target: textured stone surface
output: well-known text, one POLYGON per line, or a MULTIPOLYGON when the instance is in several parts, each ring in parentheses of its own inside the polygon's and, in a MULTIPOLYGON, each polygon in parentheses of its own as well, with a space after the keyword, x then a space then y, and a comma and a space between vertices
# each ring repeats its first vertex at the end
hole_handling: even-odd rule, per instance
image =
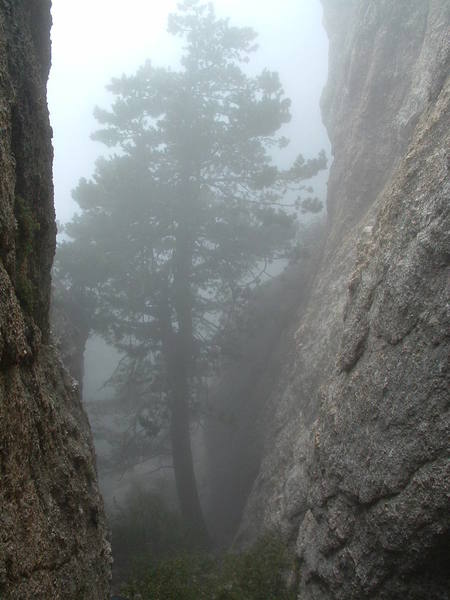
POLYGON ((84 365, 84 356, 90 329, 82 307, 83 305, 81 299, 77 298, 74 293, 68 292, 62 285, 57 282, 53 281, 51 303, 50 318, 51 330, 54 342, 61 357, 62 362, 70 374, 78 383, 81 390, 83 387, 84 365))
POLYGON ((90 431, 80 400, 77 387, 60 362, 49 338, 50 269, 54 255, 55 231, 51 166, 52 158, 51 136, 46 99, 46 85, 50 62, 50 2, 46 0, 0 0, 0 385, 0 597, 5 600, 43 599, 103 599, 108 597, 109 567, 109 547, 106 537, 102 502, 98 492, 90 431))
POLYGON ((446 598, 448 591, 448 461, 448 334, 449 194, 449 42, 450 4, 444 0, 355 1, 323 0, 326 26, 330 37, 330 78, 323 97, 323 113, 333 147, 334 161, 330 174, 328 204, 330 233, 308 306, 297 325, 295 353, 287 358, 285 370, 271 404, 273 426, 267 436, 266 453, 246 508, 239 537, 244 543, 266 527, 278 526, 298 549, 301 599, 446 598))
POLYGON ((205 428, 206 493, 203 501, 210 531, 216 541, 225 546, 229 545, 236 533, 246 500, 258 473, 263 452, 265 424, 272 416, 265 411, 265 405, 278 383, 285 358, 293 348, 294 343, 289 329, 300 307, 306 304, 313 274, 316 270, 323 241, 324 226, 318 223, 311 229, 309 239, 305 240, 306 256, 260 288, 225 336, 224 347, 232 349, 229 357, 222 360, 218 373, 216 385, 212 387, 209 400, 211 409, 205 428), (226 345, 226 336, 231 337, 230 342, 226 345))

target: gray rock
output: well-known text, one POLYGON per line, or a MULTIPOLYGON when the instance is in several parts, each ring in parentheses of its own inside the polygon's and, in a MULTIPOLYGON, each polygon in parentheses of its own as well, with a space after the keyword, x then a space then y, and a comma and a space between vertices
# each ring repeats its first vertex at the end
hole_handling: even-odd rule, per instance
POLYGON ((107 540, 102 501, 99 495, 90 429, 74 381, 64 368, 51 342, 49 328, 50 270, 53 259, 56 231, 53 205, 51 132, 46 99, 46 86, 50 62, 50 2, 46 0, 0 0, 0 282, 0 597, 5 600, 48 599, 100 600, 109 597, 110 547, 107 540))
POLYGON ((266 452, 245 511, 238 539, 243 544, 267 527, 278 527, 295 545, 299 561, 300 597, 304 599, 421 598, 447 598, 449 545, 448 378, 449 149, 449 42, 450 4, 444 0, 380 1, 323 0, 325 23, 331 40, 330 76, 321 104, 334 152, 328 194, 329 234, 309 303, 296 326, 296 350, 288 357, 277 390, 269 401, 274 426, 266 431, 266 452))

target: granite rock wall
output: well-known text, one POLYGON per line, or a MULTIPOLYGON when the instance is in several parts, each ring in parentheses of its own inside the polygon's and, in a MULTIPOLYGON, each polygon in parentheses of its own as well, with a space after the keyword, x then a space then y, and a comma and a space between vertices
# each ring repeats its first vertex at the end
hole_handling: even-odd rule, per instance
POLYGON ((51 131, 46 100, 46 86, 50 65, 50 0, 0 0, 0 378, 0 599, 7 600, 42 599, 106 599, 109 595, 110 551, 97 479, 90 429, 81 402, 77 384, 65 370, 52 343, 49 330, 50 272, 54 253, 56 228, 53 204, 51 131))
POLYGON ((323 116, 332 144, 334 160, 329 179, 327 241, 308 304, 297 319, 294 351, 286 357, 284 371, 266 409, 273 417, 267 430, 263 462, 248 500, 237 541, 243 545, 266 528, 279 528, 297 551, 300 599, 445 598, 448 591, 449 526, 448 507, 449 480, 448 357, 449 190, 450 4, 444 0, 376 0, 323 0, 324 22, 330 38, 329 80, 322 99, 323 116))

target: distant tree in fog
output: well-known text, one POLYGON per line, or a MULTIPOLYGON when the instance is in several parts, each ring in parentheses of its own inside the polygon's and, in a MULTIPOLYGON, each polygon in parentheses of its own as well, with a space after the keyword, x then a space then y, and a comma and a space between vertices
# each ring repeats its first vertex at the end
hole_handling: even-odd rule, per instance
POLYGON ((170 16, 169 32, 186 40, 180 71, 158 68, 148 61, 134 76, 114 79, 108 87, 115 97, 111 111, 96 109, 95 115, 102 128, 92 137, 117 151, 108 158, 99 159, 91 181, 81 180, 73 195, 82 212, 65 228, 71 240, 62 244, 58 251, 59 277, 95 301, 92 326, 125 354, 116 377, 146 404, 140 420, 150 433, 157 434, 167 421, 170 432, 173 462, 181 513, 201 538, 206 534, 195 481, 190 440, 190 422, 199 400, 196 385, 207 371, 214 348, 216 330, 268 262, 288 254, 295 229, 295 212, 283 206, 286 194, 327 166, 324 154, 306 162, 300 155, 289 170, 280 170, 272 163, 271 148, 286 146, 287 140, 276 135, 281 126, 290 120, 290 101, 285 97, 277 73, 266 70, 256 77, 249 77, 241 68, 255 48, 256 35, 251 29, 232 27, 227 20, 216 18, 213 8, 191 0, 180 5, 178 13, 170 16))

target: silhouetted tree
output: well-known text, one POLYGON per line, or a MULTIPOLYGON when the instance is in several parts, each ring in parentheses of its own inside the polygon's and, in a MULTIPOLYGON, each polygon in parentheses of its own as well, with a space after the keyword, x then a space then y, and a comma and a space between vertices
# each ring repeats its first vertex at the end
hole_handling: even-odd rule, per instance
POLYGON ((190 419, 200 396, 194 391, 209 362, 218 325, 242 297, 244 289, 258 279, 254 271, 288 252, 294 231, 295 212, 282 205, 287 193, 326 166, 324 153, 307 162, 300 156, 289 170, 280 170, 272 163, 271 148, 286 146, 287 140, 275 134, 290 118, 290 101, 285 97, 277 74, 266 70, 256 77, 248 76, 241 67, 256 48, 252 29, 232 27, 227 20, 217 18, 212 7, 192 0, 180 4, 178 13, 170 16, 169 32, 186 40, 180 70, 158 68, 148 62, 133 76, 113 79, 108 88, 115 98, 111 111, 96 109, 95 115, 102 128, 92 136, 117 152, 98 160, 92 180, 81 180, 73 195, 82 212, 65 228, 71 239, 59 248, 59 277, 96 300, 92 325, 125 354, 116 376, 124 386, 131 386, 133 395, 145 399, 140 422, 151 433, 156 435, 168 420, 176 482, 182 515, 203 538, 206 534, 194 474, 190 437, 190 419))

